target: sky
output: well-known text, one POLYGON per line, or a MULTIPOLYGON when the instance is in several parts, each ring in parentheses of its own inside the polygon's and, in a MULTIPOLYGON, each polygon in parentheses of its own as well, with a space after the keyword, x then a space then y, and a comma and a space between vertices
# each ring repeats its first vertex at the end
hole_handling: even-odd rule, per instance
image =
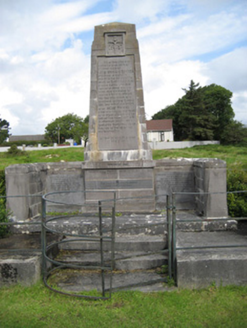
POLYGON ((143 83, 146 118, 151 119, 152 115, 169 105, 173 104, 185 94, 182 88, 187 88, 192 80, 202 86, 213 84, 221 85, 233 93, 232 104, 235 114, 235 119, 247 125, 247 0, 80 0, 0 0, 0 118, 7 120, 10 124, 12 135, 43 134, 47 125, 58 117, 72 113, 84 118, 89 114, 91 47, 94 35, 94 26, 112 22, 121 22, 135 24, 140 51, 143 83))

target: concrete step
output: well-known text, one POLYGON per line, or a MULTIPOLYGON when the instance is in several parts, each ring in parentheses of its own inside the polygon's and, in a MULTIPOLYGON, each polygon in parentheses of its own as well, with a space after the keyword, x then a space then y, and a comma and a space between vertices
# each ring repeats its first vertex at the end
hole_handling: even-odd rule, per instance
MULTIPOLYGON (((112 277, 112 285, 113 291, 117 289, 126 290, 138 290, 143 292, 166 291, 172 290, 176 287, 169 287, 162 282, 166 279, 166 276, 164 275, 157 274, 155 270, 150 270, 146 271, 145 270, 141 271, 127 272, 122 272, 114 271, 112 277)), ((55 283, 60 290, 71 293, 83 292, 93 290, 102 291, 101 278, 100 273, 96 272, 81 270, 66 270, 66 269, 59 272, 52 278, 51 282, 55 283)), ((105 276, 105 288, 108 289, 110 288, 110 275, 106 271, 105 276)))
MULTIPOLYGON (((166 214, 126 214, 116 217, 116 233, 134 235, 139 234, 151 235, 164 234, 167 230, 166 214), (143 227, 144 225, 148 225, 148 227, 143 227)), ((99 234, 99 219, 97 216, 87 215, 81 216, 62 216, 59 220, 58 218, 46 224, 48 227, 61 234, 66 233, 77 235, 78 234, 90 234, 94 235, 99 234)), ((181 212, 177 211, 177 229, 184 231, 213 231, 236 230, 238 227, 236 221, 230 218, 228 222, 224 221, 212 221, 209 219, 205 222, 202 217, 198 216, 191 212, 181 212), (191 219, 195 219, 197 222, 190 222, 191 219)), ((40 232, 41 230, 40 218, 36 218, 33 222, 37 221, 37 225, 16 225, 11 228, 13 233, 29 233, 40 232)), ((103 230, 105 234, 112 228, 112 221, 111 217, 103 217, 103 230)))
MULTIPOLYGON (((163 265, 167 263, 167 254, 153 254, 150 252, 146 252, 144 256, 142 252, 127 252, 119 251, 115 253, 115 269, 120 270, 132 271, 133 270, 144 270, 158 267, 163 265)), ((60 253, 56 259, 58 261, 64 263, 79 264, 85 266, 99 266, 101 262, 100 252, 82 251, 65 251, 60 253)), ((103 254, 105 266, 111 266, 111 252, 104 252, 103 254)))
MULTIPOLYGON (((150 251, 154 251, 161 250, 167 248, 167 234, 163 235, 146 235, 142 234, 136 235, 121 234, 116 234, 115 241, 115 251, 143 251, 141 252, 150 251)), ((67 241, 59 245, 59 248, 63 250, 100 250, 100 241, 85 241, 79 240, 75 237, 67 237, 62 240, 67 241)), ((103 250, 107 251, 111 250, 111 242, 104 241, 103 246, 103 250)))
MULTIPOLYGON (((0 286, 19 283, 23 285, 31 285, 37 282, 41 277, 41 239, 40 232, 36 234, 19 234, 9 235, 8 237, 0 239, 0 286)), ((50 243, 57 242, 60 240, 58 235, 47 234, 47 242, 50 243)), ((58 255, 59 248, 55 247, 47 254, 52 258, 58 255)))
POLYGON ((236 231, 197 232, 177 232, 177 247, 215 246, 234 245, 244 245, 244 247, 218 248, 197 249, 179 250, 177 252, 177 281, 178 287, 187 288, 201 288, 206 287, 213 283, 217 285, 224 285, 233 284, 238 285, 247 284, 247 231, 236 231))

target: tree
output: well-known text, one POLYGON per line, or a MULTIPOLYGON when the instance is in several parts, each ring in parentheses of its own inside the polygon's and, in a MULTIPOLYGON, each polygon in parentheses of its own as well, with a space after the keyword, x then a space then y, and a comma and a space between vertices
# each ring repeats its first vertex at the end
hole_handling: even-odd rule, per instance
POLYGON ((8 138, 10 134, 9 133, 10 128, 9 126, 9 122, 4 119, 2 120, 0 117, 0 144, 1 144, 8 138))
POLYGON ((69 114, 59 117, 47 125, 45 129, 45 138, 51 141, 52 142, 56 142, 59 144, 67 139, 74 139, 79 144, 81 140, 81 136, 84 140, 87 140, 88 132, 88 123, 87 123, 80 117, 72 113, 69 113, 69 114))
POLYGON ((247 145, 247 127, 246 127, 240 122, 234 120, 227 125, 224 130, 221 134, 221 140, 222 144, 231 144, 236 145, 238 144, 247 145))
POLYGON ((174 136, 176 140, 211 140, 213 139, 220 140, 225 129, 232 121, 233 123, 234 113, 231 104, 232 93, 228 90, 220 86, 213 84, 203 87, 201 87, 192 80, 188 89, 182 89, 185 91, 185 95, 181 98, 173 105, 167 107, 154 115, 152 119, 163 119, 168 118, 173 119, 174 136))
POLYGON ((213 84, 202 88, 203 94, 203 100, 207 111, 213 115, 215 119, 214 139, 221 140, 221 137, 224 132, 225 128, 232 122, 235 115, 231 105, 232 92, 220 86, 213 84))

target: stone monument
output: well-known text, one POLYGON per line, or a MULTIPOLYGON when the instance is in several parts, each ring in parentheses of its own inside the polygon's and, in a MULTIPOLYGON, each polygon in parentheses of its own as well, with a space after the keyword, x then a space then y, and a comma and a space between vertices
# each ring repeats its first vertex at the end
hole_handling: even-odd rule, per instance
MULTIPOLYGON (((152 154, 147 142, 140 58, 135 29, 135 24, 111 23, 95 27, 95 34, 92 49, 89 136, 89 144, 85 154, 85 162, 55 163, 40 163, 13 165, 5 169, 6 181, 6 196, 19 195, 29 195, 28 197, 8 198, 7 203, 8 207, 16 218, 22 220, 33 218, 41 213, 41 197, 35 196, 56 191, 67 191, 66 195, 60 195, 60 201, 65 196, 71 205, 66 211, 74 211, 77 203, 92 204, 103 199, 112 199, 112 189, 116 194, 116 210, 122 212, 152 212, 158 209, 163 209, 166 202, 166 194, 170 195, 174 192, 181 193, 176 196, 176 205, 179 210, 194 210, 202 216, 211 217, 227 216, 226 194, 221 194, 226 192, 226 163, 216 159, 172 159, 152 160, 152 154), (74 191, 86 191, 85 197, 76 199, 74 191), (198 193, 195 197, 194 192, 198 193)), ((52 211, 65 210, 53 203, 47 210, 52 211)))
POLYGON ((89 124, 89 141, 87 149, 84 156, 86 161, 100 162, 101 161, 127 161, 152 160, 152 153, 148 146, 146 132, 146 123, 144 107, 143 92, 140 59, 138 43, 134 24, 116 23, 110 23, 94 27, 95 31, 94 40, 92 46, 91 71, 90 117, 89 124))

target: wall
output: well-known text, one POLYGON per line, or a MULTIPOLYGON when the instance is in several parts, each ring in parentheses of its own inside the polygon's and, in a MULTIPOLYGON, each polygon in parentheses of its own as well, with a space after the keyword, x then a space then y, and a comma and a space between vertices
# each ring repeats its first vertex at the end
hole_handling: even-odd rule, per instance
MULTIPOLYGON (((67 212, 81 209, 91 201, 97 201, 105 198, 104 191, 116 190, 117 198, 130 198, 122 202, 117 210, 124 212, 142 212, 153 211, 164 207, 167 199, 162 195, 177 192, 184 192, 176 197, 176 207, 183 210, 195 210, 206 217, 227 216, 226 194, 196 196, 190 193, 197 192, 226 192, 226 162, 215 159, 166 159, 156 161, 110 162, 93 163, 87 162, 23 164, 9 166, 5 169, 6 179, 6 196, 17 195, 39 195, 50 192, 60 192, 65 191, 70 193, 60 193, 56 195, 50 195, 49 199, 56 203, 48 203, 47 211, 56 211, 67 212), (84 190, 95 193, 89 198, 82 193, 77 193, 84 190), (146 199, 132 200, 139 196, 151 197, 148 202, 146 199), (64 206, 55 202, 66 202, 64 206)), ((29 198, 8 198, 7 205, 15 219, 22 220, 30 219, 41 213, 40 198, 36 197, 29 198)))
POLYGON ((160 142, 154 141, 156 142, 149 142, 150 147, 155 150, 168 149, 175 149, 190 148, 197 145, 205 145, 216 144, 220 144, 220 142, 218 141, 186 141, 176 142, 172 141, 168 142, 160 142))

